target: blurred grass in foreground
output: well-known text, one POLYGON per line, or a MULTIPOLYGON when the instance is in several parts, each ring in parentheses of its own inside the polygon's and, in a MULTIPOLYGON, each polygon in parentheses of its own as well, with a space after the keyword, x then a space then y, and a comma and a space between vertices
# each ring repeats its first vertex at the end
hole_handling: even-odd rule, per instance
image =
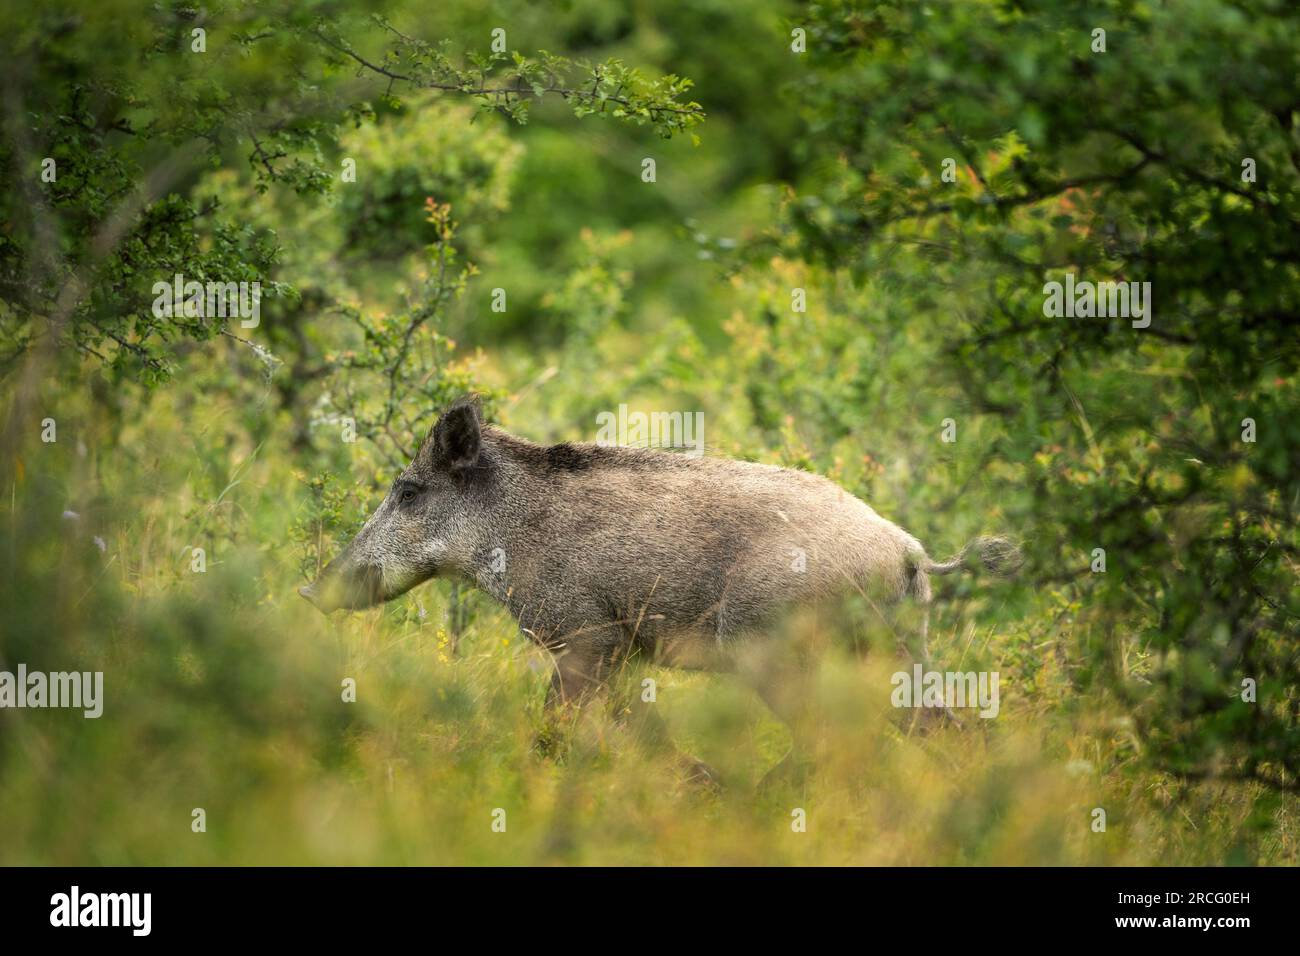
POLYGON ((696 789, 667 758, 647 758, 605 706, 589 708, 561 761, 542 757, 533 749, 549 667, 501 611, 479 604, 454 656, 445 622, 447 584, 428 584, 380 612, 326 620, 295 595, 299 561, 288 535, 304 490, 283 458, 262 453, 235 423, 236 405, 199 392, 158 394, 118 439, 94 434, 91 414, 63 415, 58 443, 28 445, 0 516, 0 661, 4 666, 105 671, 105 713, 98 721, 60 710, 0 711, 0 864, 1296 864, 1296 801, 1250 784, 1184 783, 1137 768, 1141 743, 1108 700, 1067 693, 1057 636, 1029 647, 1034 628, 1051 622, 1050 599, 1026 622, 993 607, 993 625, 979 627, 954 605, 940 613, 934 638, 937 659, 969 667, 976 656, 1002 670, 1002 716, 908 733, 907 717, 889 706, 889 674, 903 665, 889 653, 852 654, 839 641, 818 668, 815 712, 822 730, 820 762, 807 787, 756 792, 753 784, 787 747, 788 732, 730 678, 656 670, 659 703, 682 743, 721 770, 729 786, 719 795, 696 789), (207 544, 207 572, 190 572, 190 547, 207 544), (1107 832, 1091 832, 1092 808, 1107 809, 1107 832), (193 808, 206 810, 206 833, 190 832, 193 808), (342 702, 341 681, 357 680, 357 703, 342 702), (793 809, 807 811, 807 833, 791 832, 793 809), (506 810, 506 833, 490 829, 496 808, 506 810))

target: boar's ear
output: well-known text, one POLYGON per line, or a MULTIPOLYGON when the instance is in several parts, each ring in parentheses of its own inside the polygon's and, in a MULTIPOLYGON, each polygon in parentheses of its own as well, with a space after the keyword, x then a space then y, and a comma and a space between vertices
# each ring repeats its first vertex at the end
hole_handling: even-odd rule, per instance
POLYGON ((481 446, 481 417, 477 399, 462 399, 451 406, 440 418, 433 428, 428 443, 435 465, 453 472, 457 472, 474 467, 478 460, 481 446))

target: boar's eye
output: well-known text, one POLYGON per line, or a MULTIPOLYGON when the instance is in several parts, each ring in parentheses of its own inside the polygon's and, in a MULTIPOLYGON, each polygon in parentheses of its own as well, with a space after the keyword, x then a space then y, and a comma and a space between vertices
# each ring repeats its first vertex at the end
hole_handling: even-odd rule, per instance
POLYGON ((412 501, 425 489, 417 483, 406 480, 400 480, 395 483, 398 502, 404 504, 412 501))

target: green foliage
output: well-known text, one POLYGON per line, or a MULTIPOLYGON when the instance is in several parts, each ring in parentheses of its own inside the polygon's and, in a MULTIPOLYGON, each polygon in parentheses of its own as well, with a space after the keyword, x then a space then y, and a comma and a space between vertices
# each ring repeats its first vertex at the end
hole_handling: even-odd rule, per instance
POLYGON ((305 479, 308 496, 297 517, 289 530, 289 539, 299 550, 298 568, 304 582, 314 581, 329 559, 328 548, 338 540, 357 530, 357 523, 347 521, 346 509, 350 495, 329 472, 322 472, 305 479))
MULTIPOLYGON (((0 239, 0 281, 7 290, 8 321, 20 325, 49 320, 57 337, 122 371, 139 370, 145 384, 157 384, 171 374, 164 346, 179 339, 209 340, 224 330, 212 315, 190 324, 154 314, 152 283, 179 273, 192 280, 251 281, 274 265, 274 231, 254 232, 220 217, 220 205, 170 193, 171 186, 193 178, 203 165, 222 166, 240 143, 260 193, 275 185, 318 198, 335 188, 341 131, 376 117, 373 101, 357 95, 340 68, 346 63, 382 81, 379 103, 387 110, 401 108, 393 86, 462 96, 523 122, 529 97, 553 94, 570 101, 578 115, 606 114, 634 124, 648 124, 665 138, 694 127, 704 116, 698 104, 679 100, 690 84, 674 75, 651 80, 615 60, 579 67, 571 80, 569 60, 543 53, 538 58, 471 55, 472 70, 455 67, 446 45, 437 47, 399 32, 384 18, 335 17, 308 5, 230 0, 199 10, 187 6, 78 4, 22 15, 12 10, 0 21, 12 59, 30 74, 10 94, 0 158, 21 187, 0 200, 0 214, 19 228, 0 239), (383 30, 396 45, 375 65, 353 47, 352 32, 383 30), (55 180, 40 179, 44 159, 53 159, 55 180)), ((380 207, 365 206, 358 240, 388 239, 401 215, 382 208, 418 183, 385 184, 381 176, 354 199, 380 207)), ((12 363, 31 340, 22 330, 7 335, 12 363)), ((458 180, 474 177, 449 168, 442 174, 458 180)))
POLYGON ((337 190, 337 205, 319 218, 332 225, 337 222, 343 229, 341 253, 367 260, 420 250, 435 237, 423 209, 426 196, 450 204, 458 218, 478 230, 506 210, 509 203, 509 185, 521 150, 496 123, 476 117, 466 108, 443 108, 417 99, 407 114, 388 122, 365 125, 345 135, 340 142, 340 153, 356 162, 363 173, 354 185, 337 190))
POLYGON ((436 232, 428 278, 422 290, 419 304, 411 310, 371 319, 356 311, 345 310, 345 314, 358 324, 363 334, 362 348, 326 358, 331 361, 333 376, 338 391, 324 396, 337 412, 355 424, 358 430, 378 444, 390 466, 400 471, 411 459, 441 410, 472 389, 472 379, 465 365, 452 362, 449 355, 456 343, 435 331, 448 302, 462 294, 473 266, 459 266, 453 241, 455 230, 450 205, 426 199, 427 218, 436 232))
POLYGON ((652 127, 663 139, 692 128, 703 120, 704 112, 699 103, 679 100, 691 88, 691 81, 670 74, 651 81, 613 57, 601 63, 577 62, 579 77, 568 79, 576 66, 570 59, 543 51, 533 58, 495 46, 489 54, 469 53, 469 67, 457 67, 447 42, 436 45, 398 31, 389 21, 376 15, 376 22, 396 37, 398 45, 379 64, 368 61, 333 31, 323 27, 315 33, 332 49, 366 70, 391 80, 388 97, 394 84, 408 84, 417 88, 462 92, 479 98, 482 110, 499 112, 517 122, 527 123, 530 98, 541 100, 549 94, 570 103, 576 116, 608 115, 652 127))
POLYGON ((1300 614, 1295 583, 1297 481, 1297 240, 1300 236, 1300 116, 1294 100, 1296 16, 1285 5, 1198 3, 1170 8, 1108 4, 1059 9, 964 3, 941 18, 913 4, 820 4, 809 21, 810 45, 830 51, 793 87, 832 161, 785 205, 784 229, 770 240, 785 253, 865 277, 902 298, 921 334, 943 343, 945 377, 963 386, 950 412, 996 417, 1003 432, 994 455, 1013 466, 997 476, 1007 501, 1019 487, 1034 490, 1016 509, 1043 579, 1069 578, 1108 654, 1107 684, 1133 702, 1157 760, 1183 773, 1205 773, 1209 767, 1296 787, 1300 734, 1294 703, 1300 673, 1293 650, 1300 614), (1150 328, 1131 328, 1125 319, 1051 317, 1044 308, 1044 284, 1069 273, 1091 281, 1150 282, 1155 306, 1150 328), (1272 687, 1268 702, 1252 709, 1239 700, 1246 676, 1272 687), (1144 649, 1144 665, 1134 674, 1120 663, 1135 638, 1144 649), (1111 557, 1107 574, 1089 574, 1089 555, 1098 546, 1111 557), (1254 443, 1242 440, 1245 418, 1267 423, 1254 443), (1096 27, 1106 28, 1107 50, 1093 50, 1096 27), (1247 158, 1258 164, 1258 182, 1241 175, 1247 158), (945 160, 958 171, 952 183, 941 178, 945 160))

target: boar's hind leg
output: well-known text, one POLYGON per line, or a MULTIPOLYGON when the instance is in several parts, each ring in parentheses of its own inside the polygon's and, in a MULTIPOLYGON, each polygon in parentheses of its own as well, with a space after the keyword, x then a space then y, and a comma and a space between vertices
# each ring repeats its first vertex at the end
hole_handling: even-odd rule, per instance
POLYGON ((783 642, 757 640, 742 644, 738 656, 736 673, 762 700, 768 708, 791 731, 792 747, 763 777, 758 786, 764 789, 783 779, 800 785, 811 771, 815 740, 810 725, 808 704, 810 679, 809 667, 799 654, 783 642))
POLYGON ((648 691, 642 680, 647 671, 639 655, 633 655, 626 668, 622 669, 618 683, 617 716, 625 719, 630 732, 637 745, 648 754, 669 756, 681 769, 689 782, 720 790, 722 784, 720 774, 706 763, 680 749, 673 739, 670 729, 658 710, 657 695, 648 691))

